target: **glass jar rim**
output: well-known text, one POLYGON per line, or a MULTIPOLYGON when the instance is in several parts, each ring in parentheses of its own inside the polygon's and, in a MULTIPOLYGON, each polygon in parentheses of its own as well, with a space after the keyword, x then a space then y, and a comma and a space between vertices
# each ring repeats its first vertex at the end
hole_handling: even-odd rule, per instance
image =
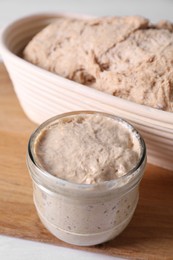
POLYGON ((77 111, 74 111, 65 113, 52 117, 44 122, 39 126, 36 129, 31 135, 28 144, 28 156, 32 163, 36 168, 40 174, 48 179, 53 183, 59 184, 62 186, 68 185, 72 188, 83 188, 81 189, 95 188, 99 186, 109 185, 111 187, 115 185, 129 177, 139 169, 141 165, 145 162, 146 156, 146 146, 144 141, 142 137, 139 132, 135 129, 135 127, 124 119, 115 115, 104 112, 99 111, 87 110, 81 110, 77 111), (93 184, 79 183, 71 182, 67 180, 65 180, 53 175, 47 171, 37 163, 37 161, 34 155, 34 145, 37 137, 41 132, 42 131, 48 127, 54 125, 59 120, 63 118, 72 117, 78 115, 86 115, 89 114, 97 114, 111 118, 125 125, 126 125, 126 127, 130 128, 133 133, 138 141, 140 146, 140 156, 138 161, 136 165, 129 171, 126 174, 115 179, 93 184))

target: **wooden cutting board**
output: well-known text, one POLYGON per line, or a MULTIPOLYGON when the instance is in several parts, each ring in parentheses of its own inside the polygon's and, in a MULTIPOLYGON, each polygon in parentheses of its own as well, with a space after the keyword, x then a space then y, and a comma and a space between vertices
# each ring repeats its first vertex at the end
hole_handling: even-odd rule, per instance
POLYGON ((94 247, 79 247, 69 245, 59 240, 52 235, 44 228, 39 219, 33 204, 32 195, 32 184, 26 166, 26 154, 28 138, 37 125, 28 120, 21 108, 13 90, 12 85, 3 64, 0 64, 0 234, 1 234, 54 244, 66 247, 70 247, 82 250, 86 250, 116 256, 121 256, 133 259, 173 259, 173 170, 172 172, 150 165, 147 166, 146 172, 140 187, 140 200, 134 216, 131 222, 124 232, 118 237, 111 241, 94 247))

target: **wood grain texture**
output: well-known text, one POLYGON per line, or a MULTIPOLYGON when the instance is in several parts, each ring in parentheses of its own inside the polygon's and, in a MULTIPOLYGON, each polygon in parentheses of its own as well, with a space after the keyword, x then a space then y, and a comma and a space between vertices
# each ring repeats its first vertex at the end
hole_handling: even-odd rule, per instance
POLYGON ((18 237, 55 244, 66 247, 70 247, 117 256, 123 256, 129 259, 173 259, 173 172, 168 171, 149 164, 140 187, 140 199, 134 216, 131 222, 124 232, 118 237, 111 241, 94 247, 80 247, 68 245, 52 236, 42 225, 37 215, 33 204, 32 195, 32 184, 26 166, 26 154, 28 138, 32 132, 37 126, 27 119, 21 108, 13 90, 9 77, 2 63, 0 66, 0 234, 18 237))

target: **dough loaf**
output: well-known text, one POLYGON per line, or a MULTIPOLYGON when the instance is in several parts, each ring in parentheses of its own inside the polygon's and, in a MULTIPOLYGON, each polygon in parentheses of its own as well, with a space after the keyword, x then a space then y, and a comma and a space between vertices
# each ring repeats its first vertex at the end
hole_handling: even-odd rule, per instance
POLYGON ((28 44, 25 48, 23 54, 25 59, 32 63, 61 76, 118 97, 159 109, 173 112, 173 25, 168 22, 162 21, 155 25, 152 25, 149 20, 139 16, 128 16, 126 17, 102 17, 97 19, 85 20, 64 17, 59 18, 53 23, 49 25, 36 35, 28 44))

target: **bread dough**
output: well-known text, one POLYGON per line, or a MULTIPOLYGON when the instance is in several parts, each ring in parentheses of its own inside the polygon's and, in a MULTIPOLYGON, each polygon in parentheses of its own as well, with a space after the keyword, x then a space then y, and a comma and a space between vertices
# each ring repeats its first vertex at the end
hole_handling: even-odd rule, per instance
POLYGON ((128 16, 126 17, 102 17, 97 19, 87 20, 83 20, 71 18, 60 18, 55 22, 46 27, 40 32, 29 42, 24 51, 24 58, 28 61, 61 76, 96 89, 124 99, 156 108, 173 112, 173 27, 171 23, 162 21, 155 25, 151 25, 147 19, 137 16, 128 16))

